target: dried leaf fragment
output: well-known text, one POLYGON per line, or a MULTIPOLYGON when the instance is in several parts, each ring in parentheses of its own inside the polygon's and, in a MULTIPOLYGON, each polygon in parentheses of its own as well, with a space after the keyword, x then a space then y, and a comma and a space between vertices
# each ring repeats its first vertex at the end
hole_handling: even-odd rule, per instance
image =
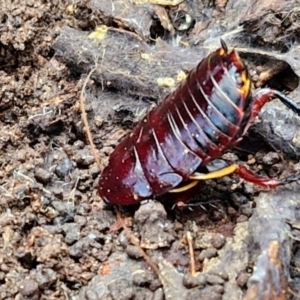
POLYGON ((109 28, 105 25, 101 25, 101 26, 96 27, 95 31, 94 31, 88 35, 88 38, 91 39, 95 40, 97 42, 101 42, 105 37, 107 33, 108 29, 109 28))
POLYGON ((163 87, 174 87, 175 85, 175 81, 174 79, 169 77, 164 77, 166 78, 158 78, 157 81, 158 86, 163 87))

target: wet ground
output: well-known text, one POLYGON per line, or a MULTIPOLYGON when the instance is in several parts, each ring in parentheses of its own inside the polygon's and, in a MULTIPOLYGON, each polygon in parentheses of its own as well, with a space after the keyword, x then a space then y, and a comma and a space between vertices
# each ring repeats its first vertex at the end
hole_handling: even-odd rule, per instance
MULTIPOLYGON (((116 209, 105 205, 97 194, 99 173, 120 138, 130 131, 141 117, 163 99, 195 64, 220 45, 220 37, 232 48, 236 48, 249 68, 253 81, 253 90, 268 86, 285 91, 295 102, 300 103, 299 87, 300 65, 299 61, 300 1, 222 1, 125 1, 98 0, 74 1, 2 1, 0 8, 0 281, 0 299, 112 299, 116 300, 143 299, 155 300, 170 299, 299 299, 300 289, 299 203, 300 197, 298 184, 292 184, 270 191, 264 191, 233 176, 208 182, 193 200, 201 204, 184 210, 173 209, 172 203, 149 201, 141 206, 120 208, 124 223, 137 239, 135 244, 117 221, 116 209), (82 121, 80 97, 87 74, 95 69, 85 88, 84 106, 100 166, 96 161, 82 121), (191 270, 191 248, 194 252, 195 270, 191 270), (147 257, 142 254, 139 247, 143 248, 147 257)), ((229 161, 240 161, 259 174, 277 178, 284 178, 300 171, 300 118, 275 100, 265 106, 243 142, 224 157, 229 161)))

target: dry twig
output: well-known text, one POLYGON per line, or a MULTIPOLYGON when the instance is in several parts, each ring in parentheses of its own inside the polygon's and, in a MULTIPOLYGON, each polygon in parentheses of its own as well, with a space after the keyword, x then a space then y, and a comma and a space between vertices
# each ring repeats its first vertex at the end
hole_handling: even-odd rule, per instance
POLYGON ((85 93, 87 84, 92 74, 96 71, 97 67, 96 65, 89 73, 86 78, 83 85, 80 95, 80 102, 81 114, 82 120, 84 124, 84 128, 87 135, 88 140, 91 147, 92 153, 99 169, 101 171, 102 168, 98 155, 91 133, 89 125, 87 118, 87 115, 85 109, 85 93))

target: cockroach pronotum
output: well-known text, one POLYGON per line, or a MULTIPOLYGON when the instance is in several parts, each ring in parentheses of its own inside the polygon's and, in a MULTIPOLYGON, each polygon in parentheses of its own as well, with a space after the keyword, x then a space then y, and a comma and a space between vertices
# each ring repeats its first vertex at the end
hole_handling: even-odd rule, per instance
POLYGON ((195 68, 191 70, 186 79, 175 91, 171 93, 154 109, 147 114, 137 125, 132 132, 119 143, 109 159, 108 165, 102 173, 99 183, 99 194, 106 203, 125 205, 134 204, 142 200, 154 198, 169 192, 183 192, 195 186, 199 181, 222 177, 235 172, 243 179, 263 187, 274 188, 285 183, 295 181, 295 177, 291 176, 281 181, 264 177, 260 177, 241 165, 233 164, 220 170, 205 174, 197 172, 201 168, 214 160, 221 157, 223 153, 237 144, 249 128, 265 103, 271 98, 277 97, 289 108, 300 116, 300 107, 290 99, 280 92, 269 88, 264 88, 258 91, 255 95, 251 96, 251 80, 247 69, 235 49, 229 52, 225 42, 221 41, 222 47, 204 58, 195 68))

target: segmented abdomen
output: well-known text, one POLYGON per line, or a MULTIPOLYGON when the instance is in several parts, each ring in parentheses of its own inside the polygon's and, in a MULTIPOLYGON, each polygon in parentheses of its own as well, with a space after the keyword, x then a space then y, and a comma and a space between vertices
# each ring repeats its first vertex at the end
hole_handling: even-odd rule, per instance
POLYGON ((243 124, 247 124, 252 96, 247 93, 244 95, 240 89, 241 72, 248 75, 236 52, 225 53, 223 48, 211 54, 190 72, 186 80, 172 93, 166 97, 160 105, 149 113, 136 127, 131 134, 120 143, 110 157, 109 163, 101 175, 99 186, 99 194, 105 200, 114 204, 129 204, 167 192, 189 177, 199 167, 218 157, 235 142, 243 131, 243 124))

